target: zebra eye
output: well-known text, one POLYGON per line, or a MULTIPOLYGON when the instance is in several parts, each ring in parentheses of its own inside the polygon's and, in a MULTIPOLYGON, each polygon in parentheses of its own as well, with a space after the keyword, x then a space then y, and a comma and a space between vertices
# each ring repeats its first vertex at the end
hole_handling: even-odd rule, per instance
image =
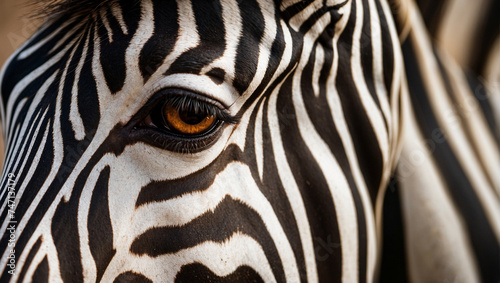
POLYGON ((170 96, 161 103, 159 103, 151 110, 150 114, 145 120, 145 125, 165 130, 173 134, 185 137, 201 136, 213 130, 223 122, 231 119, 223 111, 216 106, 209 103, 198 100, 188 96, 170 96))
POLYGON ((192 135, 198 135, 203 133, 212 128, 216 124, 217 120, 216 116, 206 113, 201 112, 196 109, 179 109, 170 103, 163 106, 163 119, 167 127, 171 129, 176 131, 181 134, 192 135))
POLYGON ((239 119, 230 115, 223 105, 217 102, 195 93, 189 91, 178 89, 167 89, 157 92, 146 105, 131 119, 130 126, 131 126, 129 134, 132 139, 142 141, 157 147, 180 153, 194 153, 206 149, 216 142, 220 135, 224 126, 230 124, 236 124, 239 119))

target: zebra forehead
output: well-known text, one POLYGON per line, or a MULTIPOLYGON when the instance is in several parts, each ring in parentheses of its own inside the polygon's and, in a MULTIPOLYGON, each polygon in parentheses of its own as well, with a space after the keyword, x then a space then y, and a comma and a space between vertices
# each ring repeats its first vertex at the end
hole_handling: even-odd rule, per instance
MULTIPOLYGON (((87 14, 97 10, 101 7, 105 7, 113 4, 120 0, 31 0, 28 5, 36 6, 37 8, 34 16, 43 18, 48 17, 48 18, 62 16, 66 15, 70 16, 87 14)), ((295 5, 299 6, 309 4, 314 1, 302 0, 285 0, 281 1, 274 1, 281 3, 281 8, 285 9, 295 5)), ((129 0, 127 1, 139 3, 142 0, 129 0)))
MULTIPOLYGON (((38 9, 34 9, 38 12, 33 16, 45 18, 56 17, 66 15, 82 15, 96 10, 102 7, 110 5, 119 1, 117 0, 43 0, 41 1, 37 0, 33 0, 29 4, 37 7, 41 7, 38 9)), ((131 1, 140 2, 140 0, 128 0, 131 1)))

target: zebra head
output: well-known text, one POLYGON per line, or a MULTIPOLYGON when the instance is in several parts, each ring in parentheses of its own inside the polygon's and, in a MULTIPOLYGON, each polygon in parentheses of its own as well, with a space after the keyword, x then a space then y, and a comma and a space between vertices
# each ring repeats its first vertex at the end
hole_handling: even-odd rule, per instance
POLYGON ((15 199, 14 215, 6 205, 2 206, 1 270, 6 277, 12 242, 15 247, 15 271, 11 280, 87 282, 121 282, 125 280, 165 282, 224 278, 230 281, 263 280, 267 282, 330 281, 373 281, 378 254, 375 209, 380 189, 386 186, 397 153, 402 65, 398 37, 387 2, 371 0, 280 1, 258 0, 149 0, 133 1, 75 1, 59 8, 30 40, 12 56, 1 74, 2 120, 7 146, 2 186, 12 185, 15 198, 2 190, 2 204, 15 199), (9 242, 9 225, 15 220, 14 241, 9 242))

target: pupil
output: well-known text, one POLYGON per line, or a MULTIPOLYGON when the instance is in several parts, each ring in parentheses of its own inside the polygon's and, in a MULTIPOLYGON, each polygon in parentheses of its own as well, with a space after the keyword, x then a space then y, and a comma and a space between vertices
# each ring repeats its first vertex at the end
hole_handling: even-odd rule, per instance
POLYGON ((197 113, 186 111, 179 111, 179 116, 185 124, 194 125, 201 123, 207 116, 206 114, 201 113, 197 113))

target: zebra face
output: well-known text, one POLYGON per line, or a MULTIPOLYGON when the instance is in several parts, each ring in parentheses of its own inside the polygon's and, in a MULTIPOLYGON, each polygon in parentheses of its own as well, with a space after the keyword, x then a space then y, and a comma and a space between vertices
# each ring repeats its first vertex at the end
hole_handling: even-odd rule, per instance
MULTIPOLYGON (((401 69, 394 30, 387 3, 372 0, 334 1, 199 0, 183 1, 144 0, 140 1, 112 1, 88 13, 65 14, 48 21, 10 60, 2 74, 3 123, 8 145, 3 180, 6 184, 9 174, 16 175, 16 255, 19 260, 15 279, 48 275, 50 280, 119 282, 126 279, 166 282, 193 279, 188 276, 226 277, 232 281, 258 278, 271 282, 307 280, 314 282, 320 277, 360 281, 373 278, 377 254, 374 207, 379 189, 385 185, 394 157, 398 131, 399 76, 401 69)), ((0 248, 7 256, 10 244, 2 239, 0 248)), ((3 225, 8 225, 8 211, 2 210, 3 225)), ((1 261, 3 270, 9 262, 1 261)))

